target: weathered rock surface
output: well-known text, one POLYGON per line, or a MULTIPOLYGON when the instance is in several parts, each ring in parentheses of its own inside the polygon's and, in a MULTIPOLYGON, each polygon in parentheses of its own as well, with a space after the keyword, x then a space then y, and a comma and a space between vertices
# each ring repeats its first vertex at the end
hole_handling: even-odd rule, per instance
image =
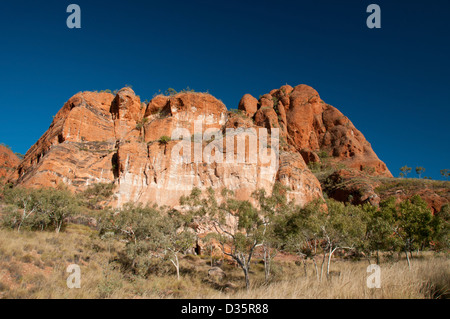
POLYGON ((246 116, 251 117, 256 113, 258 106, 258 100, 249 94, 245 94, 242 98, 239 104, 238 109, 243 111, 246 116))
POLYGON ((115 126, 111 112, 111 106, 114 99, 113 94, 84 92, 77 94, 66 102, 62 109, 57 113, 50 127, 44 134, 28 151, 16 171, 12 179, 24 186, 35 187, 54 187, 61 183, 65 183, 75 190, 86 186, 92 183, 114 181, 113 159, 116 149, 115 126))
MULTIPOLYGON (((226 156, 227 148, 225 141, 211 135, 231 129, 236 138, 248 136, 246 129, 260 126, 270 128, 277 118, 271 97, 267 94, 262 103, 267 109, 272 105, 271 112, 260 109, 262 120, 255 123, 248 117, 228 112, 224 104, 209 94, 199 93, 181 93, 174 96, 157 96, 147 105, 143 104, 131 88, 124 88, 116 94, 84 92, 73 96, 57 114, 48 131, 31 147, 18 167, 12 179, 18 184, 31 187, 56 186, 63 182, 75 191, 82 190, 92 183, 116 183, 117 206, 129 201, 173 206, 178 205, 180 196, 189 194, 195 186, 203 190, 212 187, 219 195, 222 188, 232 189, 240 199, 251 199, 251 195, 255 190, 263 188, 270 193, 275 182, 279 181, 291 189, 290 198, 303 205, 322 195, 320 183, 309 170, 302 156, 292 147, 282 148, 279 159, 279 167, 262 163, 259 158, 254 162, 249 161, 251 154, 248 144, 245 149, 245 162, 207 162, 206 158, 221 155, 226 156), (172 140, 165 138, 173 136, 175 129, 185 141, 172 140), (204 157, 196 158, 197 150, 204 153, 204 157), (203 133, 210 133, 210 139, 202 139, 203 133), (186 150, 191 150, 191 157, 186 150)), ((250 117, 254 111, 254 100, 249 98, 243 107, 250 117)), ((235 157, 239 148, 235 144, 233 149, 228 149, 235 157)), ((284 126, 284 137, 288 131, 285 119, 284 126)))
POLYGON ((19 158, 7 147, 3 145, 0 145, 0 178, 4 178, 11 174, 20 162, 19 158))
MULTIPOLYGON (((348 168, 371 172, 371 175, 392 177, 387 167, 377 156, 370 145, 361 132, 357 130, 350 120, 334 107, 325 103, 320 97, 316 90, 306 85, 299 85, 294 88, 287 85, 277 90, 273 90, 260 98, 254 118, 256 124, 265 127, 279 127, 282 131, 282 139, 302 155, 307 163, 320 161, 319 154, 324 154, 329 157, 331 162, 338 163, 348 168)), ((250 99, 246 95, 246 100, 250 99)))

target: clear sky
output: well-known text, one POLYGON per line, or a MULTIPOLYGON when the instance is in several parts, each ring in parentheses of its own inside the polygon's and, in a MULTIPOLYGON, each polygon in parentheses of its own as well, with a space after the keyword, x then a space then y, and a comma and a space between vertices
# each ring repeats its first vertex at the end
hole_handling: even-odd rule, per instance
POLYGON ((426 167, 425 176, 440 179, 439 169, 450 168, 449 130, 450 104, 450 1, 385 0, 245 1, 157 1, 131 0, 127 1, 41 0, 37 1, 3 1, 0 5, 0 141, 10 146, 15 152, 25 153, 49 127, 53 116, 71 96, 80 91, 92 90, 117 89, 129 84, 143 100, 151 98, 155 92, 171 87, 179 90, 188 87, 200 91, 208 91, 226 104, 228 108, 236 108, 243 94, 249 93, 256 97, 288 83, 293 86, 304 83, 313 86, 325 101, 341 110, 368 139, 375 151, 396 177, 402 165, 426 167), (382 14, 382 29, 368 29, 366 7, 372 3, 380 4, 382 14), (71 2, 81 6, 81 29, 68 29, 66 8, 71 2))

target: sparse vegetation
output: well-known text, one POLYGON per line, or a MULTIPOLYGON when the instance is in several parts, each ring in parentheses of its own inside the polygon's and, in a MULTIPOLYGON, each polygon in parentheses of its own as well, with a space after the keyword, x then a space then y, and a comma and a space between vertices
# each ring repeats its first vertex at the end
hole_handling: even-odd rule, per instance
POLYGON ((159 143, 163 145, 167 145, 171 140, 171 138, 167 136, 162 136, 158 141, 159 143))
POLYGON ((419 179, 421 178, 421 174, 425 172, 425 168, 421 167, 416 167, 415 169, 416 173, 419 177, 419 179))
POLYGON ((137 130, 142 131, 142 130, 147 122, 148 122, 149 119, 147 118, 142 118, 138 123, 137 121, 136 128, 137 130))
POLYGON ((441 175, 446 178, 447 182, 449 180, 450 172, 450 170, 448 169, 444 169, 440 171, 441 175))
POLYGON ((53 189, 40 189, 10 188, 6 187, 4 193, 4 201, 9 205, 7 209, 9 213, 4 217, 3 222, 4 226, 19 231, 23 228, 31 230, 53 230, 58 234, 66 223, 66 219, 77 212, 79 208, 78 198, 65 188, 53 189))
POLYGON ((173 96, 179 93, 174 89, 172 88, 168 88, 165 92, 165 95, 168 96, 173 96))
POLYGON ((317 152, 317 156, 318 155, 320 159, 328 159, 330 157, 328 152, 324 150, 319 150, 321 151, 317 152))
POLYGON ((170 96, 168 97, 174 96, 181 93, 204 93, 209 94, 209 93, 208 89, 206 92, 198 92, 188 86, 186 88, 179 91, 177 91, 173 88, 168 88, 163 94, 161 90, 157 90, 159 91, 152 96, 155 97, 162 94, 165 96, 170 96))
POLYGON ((86 190, 81 193, 80 198, 87 207, 95 210, 99 210, 106 206, 113 198, 115 185, 112 183, 97 183, 89 186, 86 190))
POLYGON ((176 269, 178 281, 180 278, 180 264, 179 255, 185 251, 192 247, 194 241, 193 234, 185 229, 181 231, 178 230, 185 225, 182 218, 171 212, 164 209, 160 210, 154 207, 144 207, 139 205, 127 204, 118 212, 111 212, 109 217, 105 219, 100 228, 100 234, 103 238, 108 235, 112 235, 127 242, 124 256, 121 260, 123 268, 131 271, 135 274, 139 274, 146 276, 148 272, 148 266, 155 266, 155 260, 169 260, 176 269))
POLYGON ((240 116, 245 116, 244 112, 242 110, 236 109, 230 109, 229 112, 240 116))
POLYGON ((400 168, 401 174, 400 176, 403 177, 407 178, 407 175, 411 172, 412 168, 405 165, 406 166, 404 166, 400 168))
POLYGON ((448 256, 450 209, 445 204, 440 213, 433 216, 423 200, 418 196, 398 202, 392 199, 382 201, 379 208, 367 204, 363 206, 346 205, 332 200, 316 200, 302 208, 286 200, 289 189, 277 183, 269 195, 263 190, 254 192, 252 198, 259 204, 255 207, 248 202, 236 199, 233 192, 225 189, 221 194, 222 202, 218 202, 215 192, 210 188, 206 194, 198 189, 180 199, 180 203, 186 209, 181 212, 164 207, 138 205, 130 203, 115 211, 104 206, 113 199, 114 184, 93 184, 85 191, 75 195, 63 188, 34 190, 5 186, 0 213, 3 221, 0 231, 0 267, 3 271, 0 280, 0 297, 7 298, 228 298, 448 298, 450 277, 448 256), (374 258, 383 270, 383 289, 375 290, 368 289, 365 282, 367 262, 374 258), (67 289, 65 268, 70 262, 82 266, 83 282, 82 289, 67 289), (190 226, 201 222, 215 227, 219 232, 203 239, 204 247, 198 248, 199 239, 190 226), (97 223, 73 224, 70 220, 81 214, 88 214, 97 223), (212 267, 219 267, 226 275, 214 280, 208 274, 212 267), (223 254, 222 259, 214 256, 214 242, 223 254))
POLYGON ((0 143, 0 145, 10 150, 11 150, 11 147, 8 145, 4 143, 0 143))

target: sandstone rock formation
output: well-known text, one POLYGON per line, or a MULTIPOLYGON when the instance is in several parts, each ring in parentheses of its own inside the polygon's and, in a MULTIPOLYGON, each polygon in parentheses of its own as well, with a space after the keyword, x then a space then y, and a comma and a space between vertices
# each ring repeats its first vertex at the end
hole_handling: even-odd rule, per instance
POLYGON ((7 147, 3 145, 0 145, 0 178, 4 178, 11 174, 20 162, 19 158, 7 147))
POLYGON ((408 180, 410 179, 382 180, 377 183, 376 193, 377 192, 381 200, 391 197, 395 197, 398 202, 408 199, 415 195, 419 195, 427 204, 433 214, 440 212, 443 206, 450 204, 450 188, 448 182, 440 181, 414 179, 408 180))
POLYGON ((372 179, 370 175, 366 174, 358 170, 344 169, 340 169, 327 176, 322 182, 324 192, 326 192, 329 197, 341 202, 347 202, 356 205, 367 203, 378 206, 381 200, 380 196, 375 191, 377 187, 381 185, 380 181, 372 179))
POLYGON ((433 214, 440 212, 443 205, 450 204, 450 190, 448 182, 419 179, 413 179, 391 178, 375 176, 370 176, 367 172, 363 172, 353 169, 340 169, 327 176, 320 177, 323 191, 330 198, 343 202, 347 202, 356 205, 367 203, 378 206, 381 201, 393 197, 399 202, 412 197, 417 194, 425 201, 433 214))
POLYGON ((242 98, 239 104, 238 109, 243 111, 246 116, 249 117, 253 117, 256 112, 258 108, 258 100, 249 94, 245 94, 242 98))
MULTIPOLYGON (((278 166, 264 164, 259 158, 254 162, 248 160, 252 155, 249 145, 245 146, 245 161, 207 163, 206 158, 221 155, 225 158, 229 151, 235 157, 239 153, 237 143, 230 149, 224 140, 216 137, 214 133, 225 133, 231 129, 236 138, 252 138, 247 129, 262 127, 270 128, 281 127, 281 139, 294 135, 289 129, 289 123, 296 128, 295 120, 288 121, 290 107, 285 96, 280 97, 279 108, 284 107, 282 100, 286 102, 286 114, 279 123, 271 95, 267 95, 257 103, 250 97, 243 99, 241 108, 245 110, 245 115, 228 112, 224 104, 209 94, 199 93, 181 93, 174 96, 157 96, 145 106, 130 88, 124 88, 116 94, 85 92, 79 93, 70 99, 56 115, 48 131, 31 147, 18 167, 13 178, 17 184, 31 187, 56 186, 62 182, 75 191, 83 190, 92 183, 116 183, 117 206, 129 201, 173 206, 178 205, 180 196, 189 194, 195 186, 203 190, 212 187, 219 195, 222 188, 234 190, 239 199, 251 199, 251 194, 260 187, 270 193, 275 182, 279 181, 290 188, 289 196, 301 206, 322 195, 320 183, 308 168, 302 156, 293 145, 281 145, 278 166), (182 141, 169 139, 177 131, 182 141), (196 158, 199 149, 203 157, 196 158), (208 139, 202 138, 205 134, 210 134, 208 139), (192 150, 190 155, 186 150, 192 150)), ((269 147, 269 153, 276 152, 275 144, 269 147)), ((281 95, 277 90, 272 96, 281 95)), ((298 104, 294 98, 293 107, 298 104)), ((256 139, 258 147, 260 142, 256 139)))
MULTIPOLYGON (((307 164, 320 161, 320 155, 328 157, 330 162, 339 163, 341 166, 368 172, 372 175, 393 177, 386 166, 377 156, 361 132, 357 130, 350 120, 334 107, 325 103, 320 97, 316 90, 306 85, 300 85, 293 87, 286 85, 259 98, 258 109, 254 116, 255 124, 267 127, 279 127, 282 131, 282 141, 292 147, 302 155, 307 164)), ((247 110, 250 98, 247 94, 241 102, 243 109, 247 110)))

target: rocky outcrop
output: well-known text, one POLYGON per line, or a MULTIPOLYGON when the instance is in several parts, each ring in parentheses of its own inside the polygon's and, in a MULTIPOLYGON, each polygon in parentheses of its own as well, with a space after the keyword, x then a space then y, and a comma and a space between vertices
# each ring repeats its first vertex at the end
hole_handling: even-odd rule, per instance
POLYGON ((113 94, 103 93, 82 92, 77 94, 66 102, 62 108, 55 116, 49 128, 44 134, 28 151, 16 171, 12 179, 21 185, 31 187, 54 187, 61 183, 65 183, 75 190, 96 182, 109 182, 115 179, 113 166, 115 162, 116 147, 115 126, 111 111, 111 106, 114 99, 113 94))
POLYGON ((381 201, 390 197, 395 197, 398 202, 411 198, 415 195, 419 195, 427 204, 433 214, 439 213, 444 205, 450 205, 450 182, 446 181, 442 181, 419 179, 395 178, 397 179, 382 179, 377 183, 376 192, 379 194, 381 201))
MULTIPOLYGON (((282 131, 282 143, 286 143, 302 155, 307 164, 320 161, 320 157, 326 157, 328 161, 335 164, 339 163, 341 167, 367 172, 374 176, 392 176, 385 164, 379 159, 361 132, 357 130, 350 120, 334 107, 325 103, 320 97, 316 90, 306 85, 301 85, 294 87, 287 85, 262 96, 259 100, 258 109, 253 117, 256 124, 266 127, 279 127, 282 131)), ((245 101, 250 99, 247 95, 245 101)))
MULTIPOLYGON (((255 101, 249 98, 242 102, 246 115, 229 113, 223 103, 209 94, 199 93, 182 93, 172 96, 156 96, 147 105, 142 103, 131 88, 124 88, 116 94, 85 92, 79 93, 70 99, 56 115, 48 131, 31 147, 18 167, 13 178, 17 184, 32 187, 54 187, 63 182, 75 191, 79 191, 94 183, 116 183, 117 206, 129 201, 173 206, 178 205, 180 196, 189 194, 194 187, 205 190, 211 186, 219 195, 222 188, 234 190, 238 198, 251 200, 251 193, 261 188, 270 193, 275 182, 279 181, 290 188, 289 196, 298 204, 303 205, 322 195, 320 183, 310 171, 301 155, 292 147, 288 148, 282 147, 276 165, 269 164, 258 158, 254 161, 250 160, 254 154, 250 149, 250 144, 244 145, 244 160, 236 160, 242 153, 237 140, 248 139, 250 143, 260 146, 258 127, 276 128, 277 115, 273 107, 271 112, 254 105, 255 101), (232 134, 235 143, 231 148, 219 134, 232 134), (226 158, 231 152, 233 161, 208 161, 212 158, 226 158), (251 116, 260 116, 262 120, 254 121, 251 116)), ((266 150, 269 155, 277 153, 276 144, 282 143, 279 139, 266 150)), ((268 94, 261 104, 270 109, 272 100, 268 94)), ((288 132, 285 119, 281 136, 286 137, 288 132)))
POLYGON ((242 98, 238 106, 238 109, 244 112, 244 114, 248 117, 253 117, 256 112, 258 108, 258 100, 249 94, 245 94, 242 98))
POLYGON ((443 205, 450 204, 450 182, 421 179, 391 178, 371 176, 367 173, 356 170, 346 169, 342 169, 336 171, 331 174, 320 179, 324 193, 329 197, 339 201, 357 205, 368 203, 377 206, 384 200, 393 197, 399 202, 412 197, 418 195, 425 201, 433 214, 440 212, 443 205))
POLYGON ((342 169, 334 172, 327 177, 322 181, 323 191, 327 193, 327 196, 341 202, 349 203, 355 205, 359 205, 369 203, 374 206, 378 206, 381 200, 380 196, 376 191, 376 189, 380 184, 379 180, 372 179, 370 175, 364 173, 358 170, 342 169))
POLYGON ((7 176, 11 174, 20 162, 19 158, 12 152, 12 150, 7 147, 3 145, 0 145, 0 178, 4 180, 7 176))

